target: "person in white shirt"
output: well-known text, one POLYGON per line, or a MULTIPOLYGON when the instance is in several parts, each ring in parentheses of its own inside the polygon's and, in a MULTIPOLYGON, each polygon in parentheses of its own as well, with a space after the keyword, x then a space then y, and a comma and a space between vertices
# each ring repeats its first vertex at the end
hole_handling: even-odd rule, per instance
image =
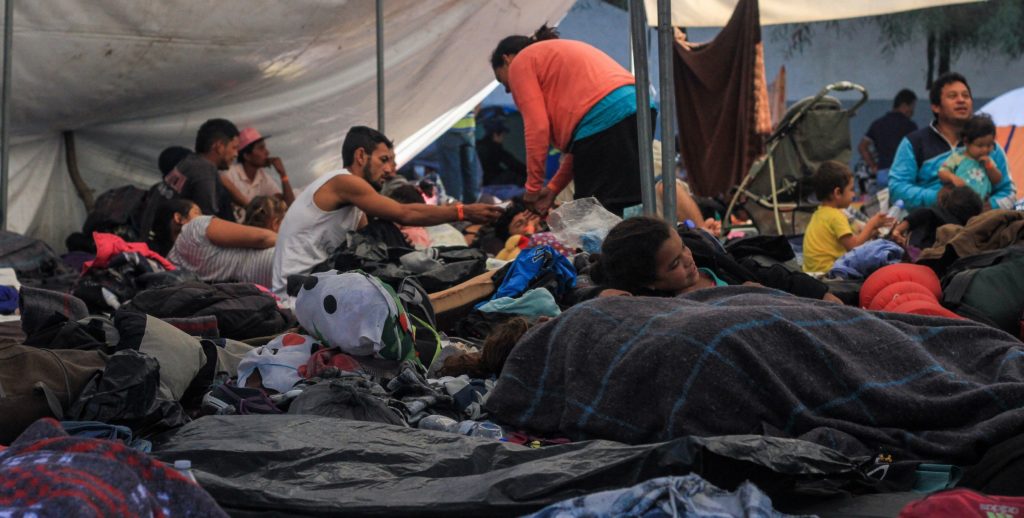
POLYGON ((379 193, 384 179, 394 176, 396 169, 392 142, 379 131, 363 126, 355 126, 349 130, 342 147, 343 169, 324 175, 303 190, 288 210, 281 225, 273 259, 273 290, 278 296, 286 299, 288 276, 309 274, 317 266, 325 262, 344 241, 347 232, 355 230, 366 224, 366 216, 375 217, 407 226, 428 226, 463 220, 484 223, 496 220, 504 210, 497 206, 482 204, 457 204, 446 206, 435 206, 423 204, 402 204, 379 193))
POLYGON ((282 160, 278 157, 271 156, 266 144, 267 136, 262 136, 256 129, 249 127, 240 132, 237 162, 221 173, 221 182, 230 194, 235 206, 236 218, 240 222, 244 216, 244 208, 257 196, 274 196, 280 198, 289 206, 294 202, 295 196, 282 160), (271 166, 280 179, 276 181, 268 171, 271 166))

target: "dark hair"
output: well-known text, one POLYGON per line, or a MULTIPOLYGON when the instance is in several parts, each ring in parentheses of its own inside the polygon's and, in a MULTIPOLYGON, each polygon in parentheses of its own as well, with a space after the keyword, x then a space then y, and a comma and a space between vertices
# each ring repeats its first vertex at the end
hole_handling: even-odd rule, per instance
POLYGON ((279 198, 275 196, 258 195, 252 198, 245 208, 245 216, 243 222, 244 225, 262 228, 272 230, 270 224, 276 219, 283 216, 287 209, 287 204, 279 198))
POLYGON ((499 218, 493 224, 495 237, 499 239, 504 243, 511 236, 510 231, 510 226, 515 217, 519 214, 527 210, 527 209, 521 197, 514 197, 509 200, 509 205, 499 218))
POLYGON ((832 195, 836 188, 844 190, 853 176, 848 166, 838 161, 830 160, 822 163, 816 172, 813 177, 813 181, 817 198, 821 202, 827 201, 832 195))
POLYGON ((500 375, 512 349, 531 327, 529 321, 521 317, 515 317, 495 327, 487 337, 481 351, 455 355, 445 359, 443 366, 439 371, 439 376, 459 376, 465 374, 472 378, 485 378, 500 375))
POLYGON ((69 253, 72 252, 85 252, 95 254, 96 252, 96 246, 93 237, 80 232, 74 232, 66 237, 65 241, 65 245, 69 253))
POLYGON ((229 141, 239 135, 237 127, 231 122, 225 119, 210 119, 203 123, 200 127, 197 133, 195 145, 196 153, 201 154, 208 153, 216 143, 229 141))
POLYGON ((996 134, 996 128, 992 118, 988 114, 980 113, 971 117, 966 123, 961 131, 961 138, 963 143, 967 144, 979 138, 996 134))
POLYGON ((244 156, 252 152, 257 144, 261 142, 265 141, 265 138, 261 138, 257 140, 250 143, 246 147, 239 150, 237 158, 238 163, 244 163, 244 156))
POLYGON ((423 196, 419 189, 413 184, 403 184, 393 189, 388 196, 392 199, 402 204, 421 204, 425 203, 423 196))
POLYGON ((963 225, 971 218, 981 213, 983 209, 983 202, 981 198, 974 190, 967 186, 962 186, 949 189, 942 189, 938 198, 938 206, 947 211, 953 216, 963 225))
POLYGON ((893 101, 893 108, 897 108, 902 105, 913 104, 917 101, 917 97, 915 93, 908 89, 901 89, 896 95, 893 101))
POLYGON ((622 221, 613 227, 603 241, 600 255, 591 270, 591 278, 597 284, 610 288, 626 291, 636 295, 646 294, 650 292, 648 286, 657 279, 656 256, 663 243, 670 238, 673 229, 661 219, 650 217, 637 217, 622 221))
POLYGON ((942 92, 943 88, 948 85, 957 82, 963 83, 967 87, 969 95, 971 93, 971 89, 965 77, 959 73, 953 72, 949 72, 938 77, 932 85, 929 93, 930 105, 937 106, 941 104, 942 92))
POLYGON ((174 244, 174 238, 172 234, 173 217, 176 213, 182 216, 187 216, 188 214, 196 204, 190 200, 184 199, 172 199, 162 201, 155 211, 152 230, 153 236, 152 247, 158 254, 166 256, 170 251, 174 244))
POLYGON ((384 143, 389 149, 393 149, 393 144, 385 135, 374 129, 364 126, 354 126, 348 132, 343 143, 342 150, 343 165, 346 169, 354 163, 354 156, 357 149, 363 149, 367 154, 372 154, 379 144, 384 143))
POLYGON ((158 158, 158 167, 161 172, 162 176, 166 177, 185 157, 192 153, 190 149, 180 146, 173 146, 165 149, 161 152, 158 158))
POLYGON ((507 55, 515 55, 531 44, 541 41, 555 39, 559 39, 559 34, 556 28, 549 27, 545 23, 531 36, 515 35, 509 36, 501 40, 493 52, 491 58, 491 64, 494 69, 500 68, 504 63, 503 57, 507 55))

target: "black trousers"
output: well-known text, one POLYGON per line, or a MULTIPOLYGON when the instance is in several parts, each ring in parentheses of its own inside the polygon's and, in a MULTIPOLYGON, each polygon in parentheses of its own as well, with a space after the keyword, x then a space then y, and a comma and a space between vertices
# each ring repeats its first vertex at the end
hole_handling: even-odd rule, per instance
POLYGON ((610 211, 621 216, 624 208, 641 203, 641 195, 637 127, 637 117, 634 113, 606 130, 574 142, 569 146, 573 159, 575 190, 575 198, 595 197, 610 211))

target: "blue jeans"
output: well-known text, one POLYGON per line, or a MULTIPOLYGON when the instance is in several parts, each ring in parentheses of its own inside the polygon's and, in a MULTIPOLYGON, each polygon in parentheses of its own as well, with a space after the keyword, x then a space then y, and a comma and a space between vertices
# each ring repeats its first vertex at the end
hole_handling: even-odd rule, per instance
POLYGON ((440 160, 440 174, 446 193, 453 198, 469 203, 475 202, 479 194, 479 188, 482 176, 482 169, 475 148, 475 130, 468 128, 464 129, 450 129, 439 138, 438 145, 440 160))

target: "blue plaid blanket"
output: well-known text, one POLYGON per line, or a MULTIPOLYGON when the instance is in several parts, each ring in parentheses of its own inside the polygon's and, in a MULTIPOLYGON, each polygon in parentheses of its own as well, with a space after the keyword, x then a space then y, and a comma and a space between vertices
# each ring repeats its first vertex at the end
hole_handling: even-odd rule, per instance
POLYGON ((558 318, 531 330, 513 349, 486 406, 500 420, 542 433, 566 435, 575 439, 602 438, 631 443, 654 442, 687 435, 708 436, 749 433, 806 439, 854 455, 895 454, 904 459, 928 459, 960 464, 975 462, 988 447, 1024 431, 1024 344, 1000 331, 969 321, 876 312, 793 296, 766 288, 731 286, 702 290, 676 298, 617 297, 593 300, 570 309, 558 318))

